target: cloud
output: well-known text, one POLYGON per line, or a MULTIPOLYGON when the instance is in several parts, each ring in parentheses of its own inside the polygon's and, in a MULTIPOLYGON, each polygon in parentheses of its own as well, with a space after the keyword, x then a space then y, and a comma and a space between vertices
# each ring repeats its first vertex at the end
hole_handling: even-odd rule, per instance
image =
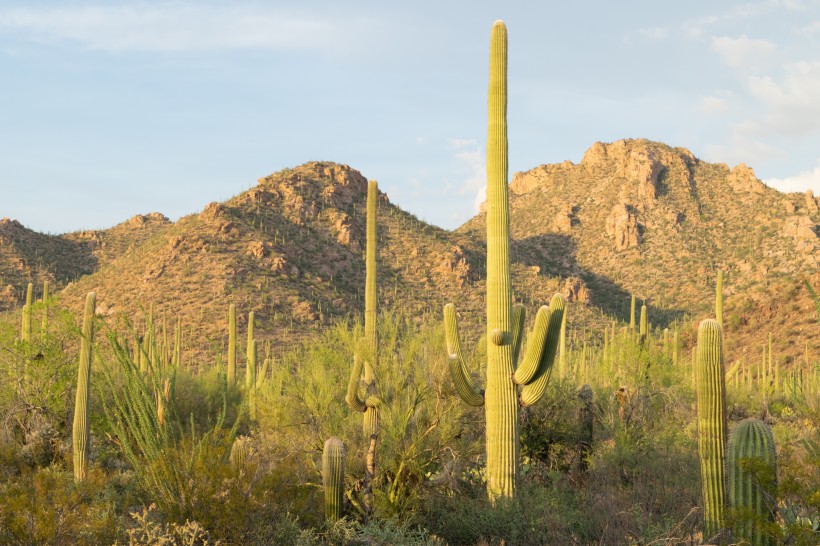
POLYGON ((712 49, 718 53, 726 64, 735 69, 748 70, 756 70, 762 68, 768 59, 776 50, 775 44, 767 40, 753 39, 741 34, 738 38, 725 37, 713 37, 711 43, 712 49))
POLYGON ((0 33, 21 34, 30 41, 49 44, 71 42, 88 49, 110 52, 168 52, 204 51, 230 49, 317 50, 331 52, 350 43, 350 37, 366 35, 365 30, 374 23, 368 18, 353 16, 345 18, 326 16, 307 16, 293 11, 264 7, 215 6, 176 2, 167 4, 96 5, 86 6, 16 8, 0 9, 0 33))
POLYGON ((805 171, 793 176, 782 178, 769 178, 764 180, 764 183, 783 192, 804 192, 810 188, 816 196, 820 194, 820 165, 814 169, 810 171, 805 171))
POLYGON ((723 114, 727 109, 727 101, 723 98, 712 96, 705 96, 707 97, 702 97, 698 105, 698 110, 703 113, 709 115, 716 115, 723 114))
POLYGON ((485 172, 486 168, 484 151, 476 139, 467 139, 449 138, 448 145, 457 151, 453 156, 457 163, 457 170, 465 178, 458 190, 459 195, 474 194, 473 212, 478 214, 481 204, 486 200, 486 179, 485 172))
POLYGON ((651 39, 659 40, 663 39, 667 37, 669 33, 669 29, 665 27, 651 27, 639 29, 638 33, 643 37, 651 39))
POLYGON ((784 66, 785 75, 780 82, 770 77, 750 77, 748 81, 749 93, 765 108, 765 113, 760 120, 749 123, 745 128, 749 133, 763 133, 773 131, 792 136, 800 136, 820 129, 820 103, 817 99, 820 94, 820 61, 791 63, 784 66))

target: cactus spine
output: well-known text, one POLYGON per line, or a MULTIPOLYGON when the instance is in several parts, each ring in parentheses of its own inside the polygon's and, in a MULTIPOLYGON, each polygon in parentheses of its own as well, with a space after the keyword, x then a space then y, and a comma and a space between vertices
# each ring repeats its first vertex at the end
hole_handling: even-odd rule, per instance
POLYGON ((228 353, 227 380, 229 385, 236 385, 236 355, 237 351, 236 346, 237 329, 236 324, 236 308, 235 304, 230 304, 229 309, 229 324, 228 353))
POLYGON ((341 519, 343 510, 344 470, 344 444, 339 438, 331 437, 325 441, 322 457, 322 470, 325 501, 325 512, 327 520, 334 521, 341 519))
POLYGON ((712 537, 725 527, 726 485, 725 466, 727 429, 722 329, 715 319, 708 319, 701 322, 698 332, 696 371, 698 442, 701 467, 703 506, 704 510, 704 537, 712 537))
POLYGON ((769 546, 776 542, 762 528, 764 523, 774 522, 774 511, 776 503, 772 496, 776 488, 776 460, 775 445, 772 432, 768 425, 758 419, 746 419, 736 425, 729 440, 727 457, 728 466, 729 501, 735 513, 734 538, 747 540, 754 546, 769 546))
POLYGON ((89 438, 88 423, 88 409, 90 370, 92 358, 92 348, 94 333, 93 320, 95 311, 96 299, 96 293, 92 292, 87 295, 84 313, 81 345, 78 369, 78 374, 72 440, 74 474, 75 482, 81 482, 86 478, 87 470, 87 459, 89 438))
POLYGON ((28 283, 26 293, 26 302, 23 309, 21 338, 22 342, 31 343, 32 329, 32 315, 33 293, 33 283, 28 283))
POLYGON ((523 384, 519 402, 524 406, 534 403, 543 395, 556 352, 565 303, 562 296, 556 295, 549 306, 539 310, 522 365, 516 371, 515 360, 521 343, 524 320, 524 307, 512 305, 509 246, 510 242, 509 227, 508 176, 506 115, 507 95, 507 32, 503 21, 496 21, 492 27, 490 50, 490 73, 488 111, 487 178, 487 280, 486 284, 487 326, 487 379, 486 392, 478 389, 469 375, 461 350, 455 309, 452 303, 444 307, 444 319, 451 373, 458 393, 469 405, 485 405, 486 427, 486 468, 488 493, 491 500, 514 497, 518 472, 519 440, 518 422, 519 404, 517 385, 523 384))

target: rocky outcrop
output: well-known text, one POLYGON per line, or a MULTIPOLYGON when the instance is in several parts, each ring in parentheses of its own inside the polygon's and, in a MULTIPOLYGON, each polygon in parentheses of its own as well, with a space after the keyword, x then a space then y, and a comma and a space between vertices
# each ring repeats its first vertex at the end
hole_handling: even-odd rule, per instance
POLYGON ((446 255, 442 256, 440 261, 434 270, 437 273, 460 288, 470 279, 471 273, 471 269, 463 250, 460 246, 454 245, 446 255))
POLYGON ((620 251, 636 247, 641 243, 641 237, 637 217, 632 206, 625 203, 619 203, 612 208, 606 222, 606 234, 614 238, 615 251, 620 251))
POLYGON ((573 210, 575 208, 571 205, 564 205, 553 218, 551 227, 553 231, 564 233, 570 232, 573 225, 573 210))
POLYGON ((747 193, 760 194, 764 192, 765 186, 756 176, 753 169, 742 163, 731 169, 726 179, 730 187, 737 193, 747 193))

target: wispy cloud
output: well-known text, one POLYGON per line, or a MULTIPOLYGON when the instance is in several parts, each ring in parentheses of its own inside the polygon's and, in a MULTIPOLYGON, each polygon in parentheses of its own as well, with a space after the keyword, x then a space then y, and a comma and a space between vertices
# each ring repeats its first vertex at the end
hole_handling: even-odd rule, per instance
POLYGON ((776 46, 772 41, 748 38, 745 34, 739 37, 735 38, 724 36, 712 38, 711 45, 713 50, 717 52, 726 64, 733 68, 743 70, 758 70, 764 67, 770 57, 776 50, 776 46))
POLYGON ((774 131, 789 136, 800 136, 811 132, 820 131, 820 103, 817 99, 820 94, 820 61, 791 63, 784 66, 785 76, 779 81, 771 77, 749 77, 748 84, 750 93, 763 107, 765 112, 761 119, 750 122, 746 128, 749 132, 760 133, 774 131))
POLYGON ((713 96, 706 96, 701 98, 698 105, 698 110, 703 113, 709 115, 716 115, 723 114, 727 109, 727 102, 724 98, 713 96))
POLYGON ((330 52, 351 43, 350 37, 367 36, 365 29, 374 27, 372 19, 366 16, 350 15, 346 17, 301 14, 295 11, 267 7, 217 6, 176 2, 165 4, 142 3, 114 6, 104 4, 85 6, 15 8, 0 9, 0 33, 21 35, 26 39, 39 43, 74 43, 86 49, 112 52, 145 51, 150 52, 167 51, 176 52, 233 49, 317 50, 330 52))
POLYGON ((473 207, 476 214, 479 210, 481 205, 486 199, 486 192, 485 159, 483 150, 476 139, 467 139, 449 138, 448 145, 455 150, 454 158, 457 162, 459 172, 465 177, 459 189, 459 194, 470 194, 474 195, 473 207))

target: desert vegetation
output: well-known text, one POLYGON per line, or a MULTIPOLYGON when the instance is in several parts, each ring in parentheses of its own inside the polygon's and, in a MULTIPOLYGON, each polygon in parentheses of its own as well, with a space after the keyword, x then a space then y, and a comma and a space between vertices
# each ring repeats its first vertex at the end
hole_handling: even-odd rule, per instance
POLYGON ((0 544, 257 545, 267 544, 526 545, 557 544, 817 544, 820 539, 820 357, 808 349, 820 324, 820 304, 811 281, 804 284, 817 309, 788 340, 768 335, 761 357, 751 360, 731 337, 740 326, 737 291, 725 303, 723 271, 697 293, 711 311, 703 321, 679 310, 653 314, 656 308, 625 292, 591 313, 586 302, 560 293, 538 302, 546 285, 521 283, 513 262, 506 137, 506 29, 500 21, 492 27, 487 210, 479 222, 486 230, 485 325, 474 325, 475 312, 459 323, 459 298, 430 313, 402 304, 396 274, 381 284, 379 272, 389 266, 379 252, 381 218, 377 183, 367 184, 364 266, 344 273, 361 286, 364 312, 316 319, 317 327, 284 343, 294 329, 271 317, 276 336, 259 337, 257 307, 240 297, 220 310, 220 320, 191 321, 191 311, 145 299, 128 311, 100 313, 101 293, 86 292, 82 314, 45 284, 27 286, 24 306, 0 315, 0 544), (805 344, 798 358, 780 359, 776 347, 805 344), (207 339, 196 347, 182 340, 207 339))

